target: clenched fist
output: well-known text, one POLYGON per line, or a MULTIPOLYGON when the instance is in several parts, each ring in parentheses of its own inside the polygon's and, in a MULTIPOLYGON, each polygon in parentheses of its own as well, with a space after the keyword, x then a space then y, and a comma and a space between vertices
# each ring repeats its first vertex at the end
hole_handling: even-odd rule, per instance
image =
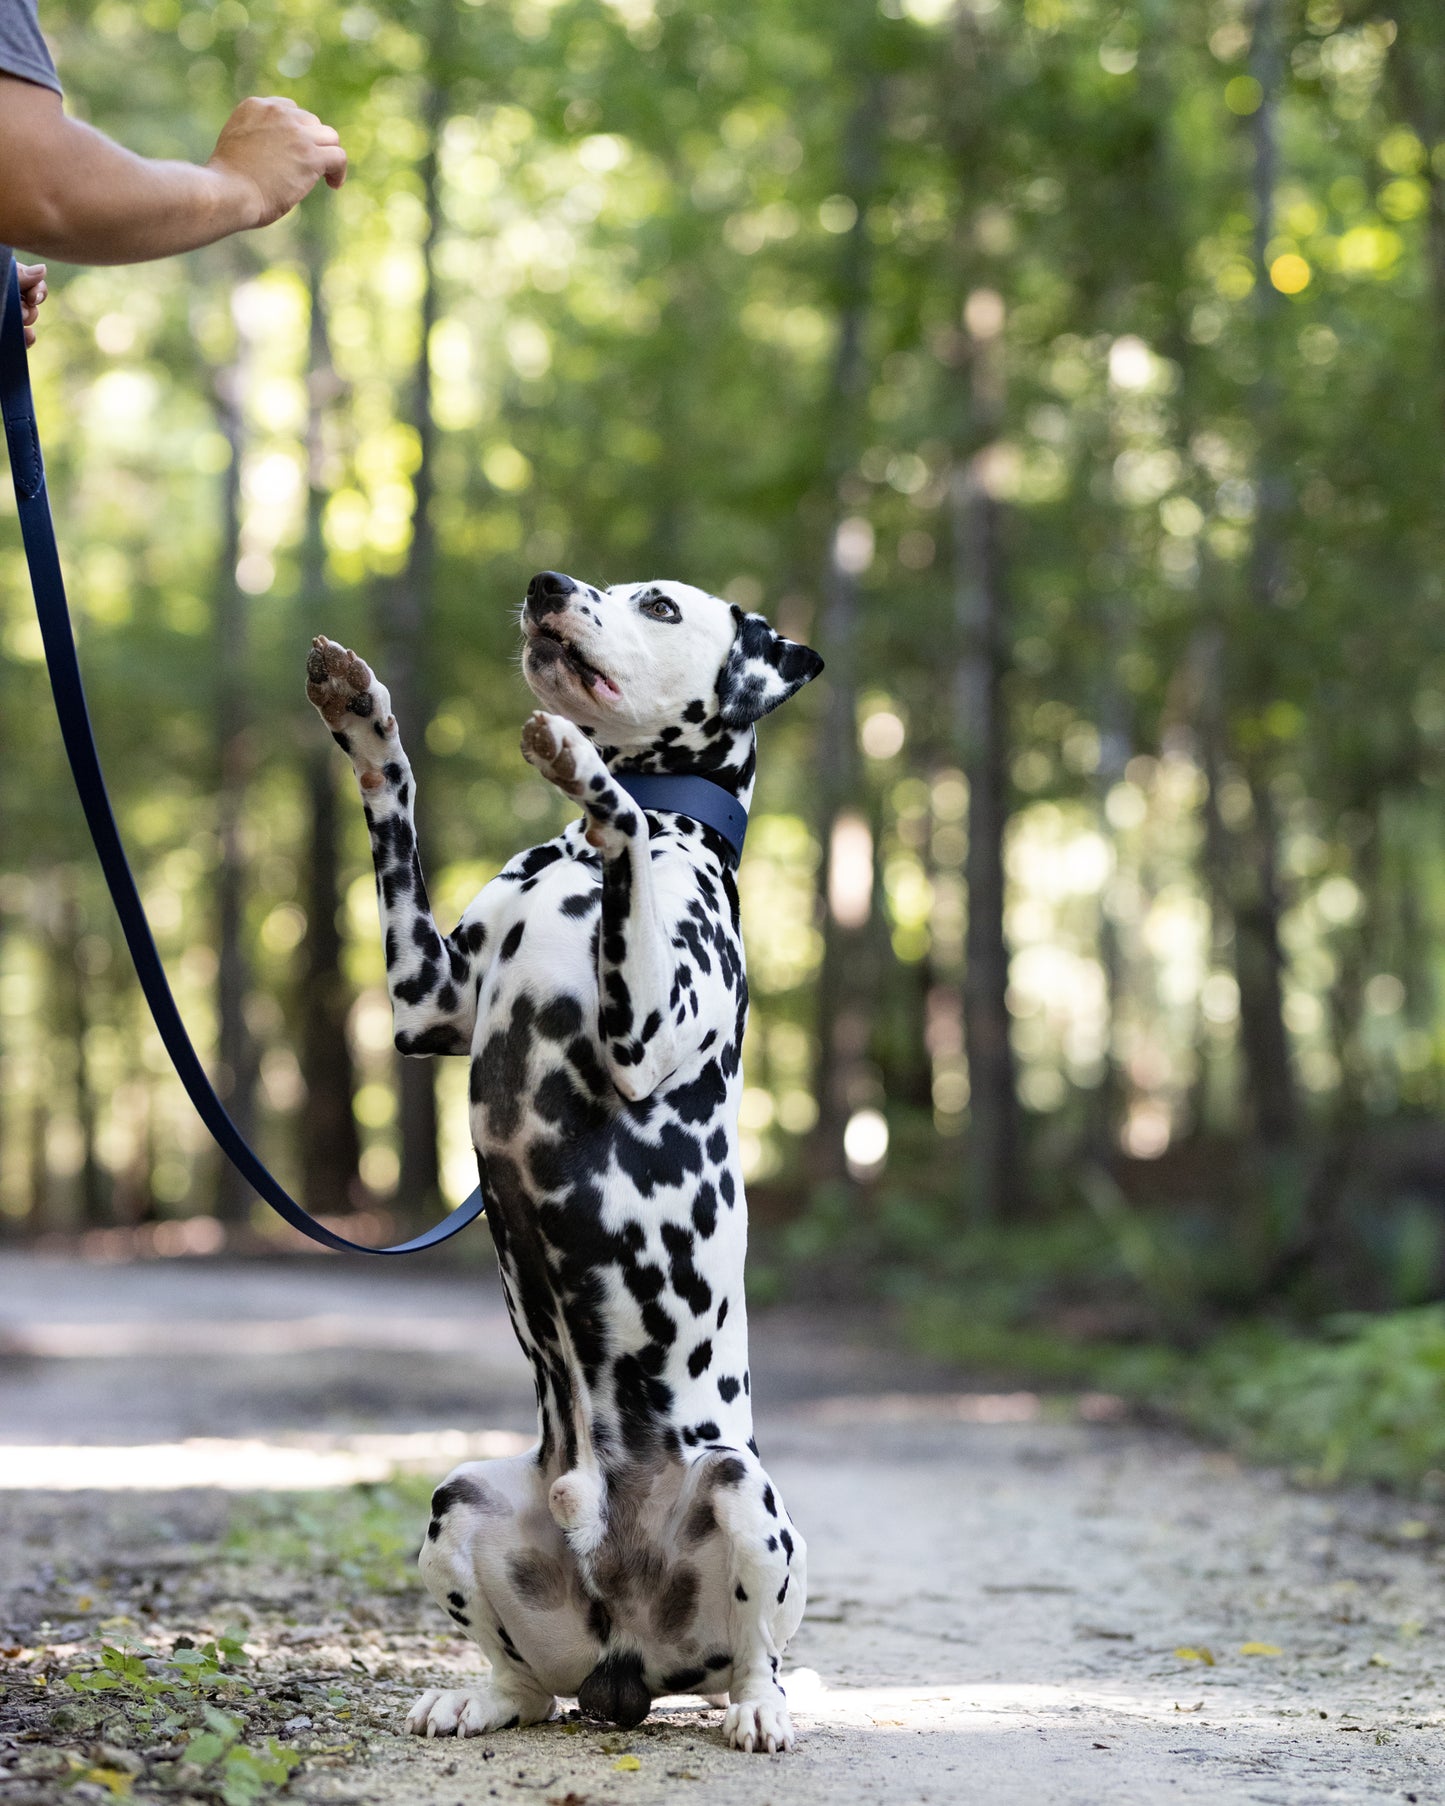
POLYGON ((340 188, 346 176, 347 159, 336 131, 285 97, 253 98, 241 102, 227 120, 207 167, 234 183, 248 201, 243 210, 251 226, 262 227, 273 223, 297 205, 323 176, 332 188, 340 188))

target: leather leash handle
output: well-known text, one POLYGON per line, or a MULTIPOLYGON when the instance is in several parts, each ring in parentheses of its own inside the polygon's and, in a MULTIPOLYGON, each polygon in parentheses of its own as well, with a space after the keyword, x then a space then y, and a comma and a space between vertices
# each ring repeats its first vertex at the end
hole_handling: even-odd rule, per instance
POLYGON ((225 1155, 259 1196, 296 1230, 330 1249, 374 1255, 402 1255, 441 1244, 473 1221, 486 1209, 481 1188, 426 1232, 404 1243, 378 1248, 356 1243, 322 1225, 291 1198, 244 1139, 218 1097, 193 1046, 173 996, 146 917, 109 800, 87 708, 46 489, 45 474, 29 379, 17 272, 7 252, 0 248, 0 278, 8 273, 0 329, 0 401, 24 545, 50 679, 63 740, 89 829, 147 1002, 164 1045, 195 1108, 225 1155))

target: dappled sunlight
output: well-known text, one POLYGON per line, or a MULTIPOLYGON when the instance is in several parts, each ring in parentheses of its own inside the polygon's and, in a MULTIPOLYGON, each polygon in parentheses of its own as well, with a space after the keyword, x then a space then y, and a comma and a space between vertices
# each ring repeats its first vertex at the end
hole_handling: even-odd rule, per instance
POLYGON ((168 1491, 201 1488, 230 1492, 317 1491, 380 1482, 404 1472, 437 1472, 460 1461, 521 1454, 535 1445, 535 1438, 516 1432, 495 1430, 476 1432, 444 1431, 334 1436, 300 1434, 283 1438, 194 1438, 178 1442, 126 1446, 65 1444, 0 1446, 0 1491, 168 1491))

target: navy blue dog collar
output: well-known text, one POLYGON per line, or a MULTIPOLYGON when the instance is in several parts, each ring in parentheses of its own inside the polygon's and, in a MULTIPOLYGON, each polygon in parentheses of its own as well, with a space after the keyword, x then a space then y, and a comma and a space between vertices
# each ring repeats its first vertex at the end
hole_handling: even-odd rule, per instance
POLYGON ((710 780, 695 775, 641 774, 613 772, 614 780, 645 810, 665 810, 683 814, 713 829, 724 839, 732 853, 732 865, 736 867, 741 857, 748 821, 747 812, 732 794, 710 780))

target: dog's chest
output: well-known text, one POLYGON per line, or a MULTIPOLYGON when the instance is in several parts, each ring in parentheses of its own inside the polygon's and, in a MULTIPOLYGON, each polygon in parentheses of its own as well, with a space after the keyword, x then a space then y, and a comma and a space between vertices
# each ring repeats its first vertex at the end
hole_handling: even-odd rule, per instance
POLYGON ((695 1166, 678 1140, 735 1119, 746 993, 739 925, 715 875, 697 867, 688 852, 663 840, 653 848, 653 882, 665 931, 648 945, 649 977, 658 977, 672 1023, 701 1029, 702 1046, 649 1099, 627 1106, 606 1075, 601 1037, 624 1030, 639 1046, 664 1027, 661 1010, 650 1017, 631 1010, 625 980, 614 972, 603 995, 598 980, 604 883, 615 883, 575 828, 521 856, 488 886, 483 899, 490 954, 480 985, 472 1047, 473 1131, 481 1148, 514 1148, 558 1138, 579 1146, 592 1143, 615 1123, 649 1125, 659 1144, 653 1182, 677 1181, 695 1166))
POLYGON ((605 1412, 622 1446, 651 1446, 659 1422, 670 1422, 678 1450, 729 1436, 741 1444, 752 1431, 743 1285, 746 1226, 736 1135, 746 990, 735 921, 711 910, 712 899, 685 866, 660 888, 667 914, 668 1004, 703 1029, 697 1050, 649 1096, 631 1103, 618 1093, 602 1063, 599 1039, 610 999, 597 994, 600 874, 565 848, 558 855, 542 847, 519 861, 491 918, 496 950, 481 997, 472 1071, 473 1132, 485 1162, 489 1216, 523 1345, 573 1370, 570 1384, 605 1412))

